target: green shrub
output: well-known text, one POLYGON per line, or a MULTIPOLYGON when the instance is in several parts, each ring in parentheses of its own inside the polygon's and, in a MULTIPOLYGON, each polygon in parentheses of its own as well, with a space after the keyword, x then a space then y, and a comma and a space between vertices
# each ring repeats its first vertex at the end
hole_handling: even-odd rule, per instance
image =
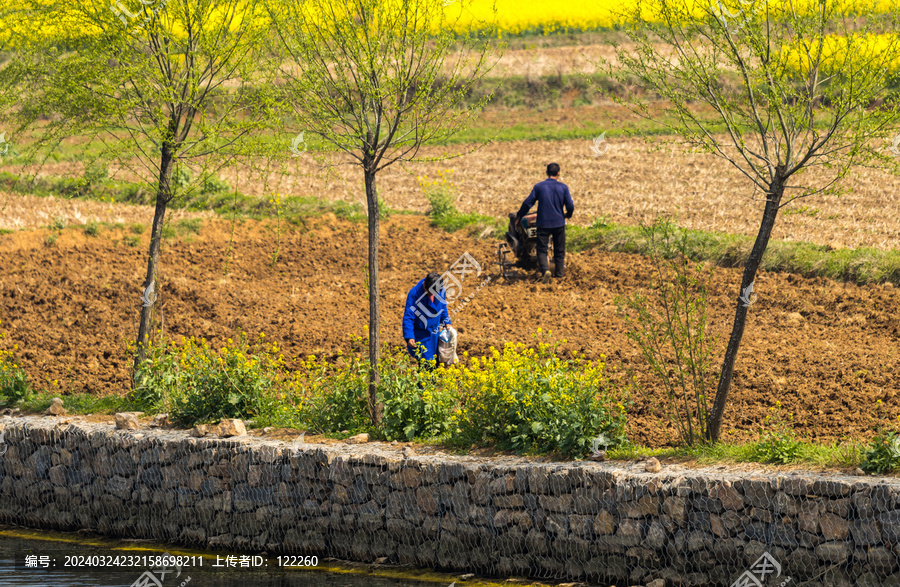
MULTIPOLYGON (((301 419, 305 426, 318 433, 358 432, 371 430, 387 440, 407 440, 445 436, 453 427, 453 412, 458 403, 458 388, 454 379, 440 376, 448 372, 441 370, 431 372, 420 370, 402 348, 385 348, 379 365, 380 381, 377 394, 383 406, 383 420, 378 430, 372 429, 368 412, 368 361, 356 347, 350 356, 341 356, 337 365, 313 356, 308 357, 304 365, 302 414, 301 419)), ((358 339, 356 345, 364 347, 365 339, 358 339)))
MULTIPOLYGON (((651 225, 640 227, 653 268, 653 281, 649 294, 637 292, 616 299, 618 314, 628 327, 627 335, 639 348, 649 370, 665 392, 665 401, 656 402, 678 431, 682 445, 691 446, 707 440, 707 423, 711 405, 709 391, 714 390, 716 373, 712 369, 715 340, 708 332, 708 284, 711 277, 711 267, 689 263, 691 244, 683 231, 678 231, 673 220, 661 215, 651 225)), ((653 393, 644 393, 649 399, 653 393)))
POLYGON ((170 392, 174 392, 180 388, 182 373, 179 362, 177 349, 173 346, 162 344, 150 344, 147 349, 144 361, 139 365, 134 374, 132 390, 128 394, 127 399, 137 410, 151 413, 163 411, 170 392))
POLYGON ((438 219, 453 215, 457 213, 455 206, 455 198, 452 193, 445 191, 434 191, 426 195, 430 206, 426 214, 429 218, 438 219))
POLYGON ((109 179, 109 170, 104 164, 97 162, 93 162, 86 167, 83 174, 83 178, 84 188, 89 189, 109 179))
POLYGON ((754 458, 760 462, 778 464, 788 464, 802 459, 803 443, 797 439, 792 426, 793 414, 783 415, 781 402, 776 401, 775 407, 770 408, 770 413, 766 417, 762 426, 759 431, 761 439, 753 448, 754 458))
POLYGON ((171 173, 170 184, 175 193, 180 194, 192 184, 193 180, 193 176, 189 168, 183 165, 177 165, 171 173))
POLYGON ((333 365, 311 354, 305 361, 305 368, 303 376, 304 396, 300 409, 300 420, 313 431, 317 433, 358 432, 367 429, 369 424, 368 407, 368 362, 355 357, 343 360, 341 365, 333 365))
POLYGON ((224 180, 214 175, 208 175, 203 180, 200 190, 201 194, 217 194, 227 192, 232 190, 231 186, 224 180))
POLYGON ((604 373, 604 364, 585 361, 583 357, 566 360, 557 356, 556 349, 545 343, 539 343, 536 349, 507 343, 502 352, 492 348, 492 355, 482 359, 474 358, 461 369, 460 381, 464 406, 457 412, 458 423, 457 439, 464 443, 491 441, 499 448, 520 453, 539 452, 556 452, 571 456, 581 456, 589 453, 594 439, 602 436, 604 445, 612 449, 626 442, 625 428, 626 418, 624 402, 611 391, 604 373))
POLYGON ((437 179, 433 180, 429 180, 427 176, 419 177, 418 181, 429 203, 430 207, 426 214, 430 218, 437 219, 458 214, 455 207, 456 191, 455 185, 446 176, 450 171, 439 170, 437 179))
POLYGON ((136 386, 130 400, 151 410, 155 406, 166 409, 174 423, 185 426, 208 422, 215 422, 225 418, 249 418, 273 409, 278 400, 274 391, 285 378, 283 358, 278 352, 277 344, 263 345, 262 336, 253 344, 242 332, 235 340, 229 339, 225 345, 215 350, 203 339, 183 340, 180 346, 170 343, 148 349, 147 359, 139 367, 135 375, 136 386))
MULTIPOLYGON (((15 360, 13 355, 13 351, 0 351, 0 399, 4 400, 6 403, 13 404, 25 399, 31 394, 31 388, 26 373, 15 360)), ((0 332, 0 340, 2 340, 7 334, 0 332)), ((17 346, 13 346, 13 350, 17 350, 17 346)))
POLYGON ((16 403, 28 397, 31 393, 31 389, 26 372, 17 364, 11 361, 6 352, 0 352, 0 398, 5 399, 7 403, 16 403))
POLYGON ((865 471, 877 474, 882 474, 894 471, 900 468, 900 435, 894 430, 883 430, 876 435, 869 444, 869 450, 866 451, 864 460, 861 466, 865 471))
POLYGON ((380 399, 384 408, 381 435, 387 440, 411 440, 415 438, 430 438, 443 437, 452 431, 454 412, 458 405, 458 388, 453 377, 444 369, 429 371, 422 370, 409 360, 405 350, 396 349, 393 354, 386 354, 381 363, 380 399))
POLYGON ((388 349, 381 356, 378 396, 383 406, 383 419, 376 431, 369 422, 367 404, 368 363, 358 348, 351 357, 340 357, 337 365, 312 356, 305 362, 302 376, 303 396, 300 421, 316 433, 356 432, 368 430, 387 440, 409 440, 425 438, 442 438, 458 447, 493 442, 499 449, 520 452, 555 452, 578 457, 590 452, 592 440, 603 436, 603 444, 611 448, 625 444, 625 406, 608 388, 601 363, 593 363, 577 358, 566 360, 557 356, 555 347, 540 342, 534 350, 508 344, 502 353, 494 350, 492 356, 447 368, 442 366, 429 370, 419 368, 402 348, 388 349))
POLYGON ((379 219, 385 219, 389 218, 393 211, 387 204, 384 199, 379 196, 377 199, 377 203, 379 219))

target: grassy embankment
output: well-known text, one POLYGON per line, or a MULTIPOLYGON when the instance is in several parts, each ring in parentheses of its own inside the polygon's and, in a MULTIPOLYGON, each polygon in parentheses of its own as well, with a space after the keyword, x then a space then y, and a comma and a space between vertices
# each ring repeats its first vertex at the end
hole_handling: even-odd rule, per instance
MULTIPOLYGON (((771 458, 771 446, 763 442, 737 443, 722 442, 718 444, 687 447, 648 448, 640 445, 629 445, 608 451, 608 457, 612 460, 633 460, 653 456, 665 461, 701 465, 755 463, 812 467, 834 469, 852 469, 865 464, 866 452, 872 448, 869 444, 854 441, 827 443, 808 442, 801 439, 788 442, 795 442, 790 458, 780 462, 773 462, 771 458)), ((108 414, 139 409, 128 398, 116 396, 98 397, 88 394, 74 394, 65 397, 65 407, 72 415, 108 414)), ((17 406, 25 413, 41 413, 49 407, 53 395, 41 393, 33 395, 17 406)), ((470 448, 442 444, 441 438, 415 438, 417 442, 436 444, 451 452, 466 453, 470 448)), ((339 439, 349 437, 349 433, 327 433, 328 437, 339 439)), ((262 427, 269 424, 263 418, 255 426, 262 427)))

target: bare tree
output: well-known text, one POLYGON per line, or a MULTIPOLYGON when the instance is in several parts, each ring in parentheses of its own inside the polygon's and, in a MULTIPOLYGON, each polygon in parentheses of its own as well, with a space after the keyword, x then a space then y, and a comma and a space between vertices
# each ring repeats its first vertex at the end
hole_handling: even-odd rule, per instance
POLYGON ((161 240, 167 208, 177 194, 171 178, 178 166, 195 166, 204 170, 200 177, 261 145, 250 134, 271 124, 264 85, 256 82, 267 29, 265 14, 256 0, 157 0, 113 3, 91 0, 55 4, 34 0, 26 0, 30 19, 14 28, 5 41, 15 50, 15 58, 0 70, 0 83, 13 105, 3 113, 14 120, 20 131, 37 134, 33 155, 47 154, 62 141, 79 136, 107 147, 102 155, 135 172, 155 190, 155 206, 141 309, 134 369, 142 363, 151 334, 153 312, 157 301, 161 240))
POLYGON ((896 161, 885 152, 886 140, 896 132, 900 109, 890 85, 900 44, 897 14, 879 14, 856 6, 854 15, 840 13, 841 3, 827 1, 791 0, 771 4, 766 0, 714 0, 707 6, 682 0, 642 0, 625 16, 630 43, 617 47, 617 64, 609 70, 624 83, 636 83, 654 97, 653 104, 646 98, 627 101, 641 116, 663 121, 691 147, 723 158, 746 177, 749 186, 762 195, 763 208, 759 230, 744 269, 736 303, 734 320, 706 430, 710 441, 718 439, 756 275, 780 210, 799 198, 838 191, 845 176, 857 166, 877 166, 896 169, 896 161), (698 108, 698 104, 710 107, 712 116, 698 108))
POLYGON ((379 274, 379 215, 376 174, 394 163, 418 159, 422 144, 444 140, 463 128, 478 114, 488 97, 472 103, 467 95, 489 69, 490 44, 475 36, 457 36, 440 0, 283 0, 268 7, 287 60, 279 62, 279 74, 285 77, 284 101, 304 126, 305 133, 319 137, 325 144, 343 153, 363 171, 368 218, 369 383, 368 388, 370 418, 377 424, 383 415, 376 394, 379 378, 380 333, 379 274))

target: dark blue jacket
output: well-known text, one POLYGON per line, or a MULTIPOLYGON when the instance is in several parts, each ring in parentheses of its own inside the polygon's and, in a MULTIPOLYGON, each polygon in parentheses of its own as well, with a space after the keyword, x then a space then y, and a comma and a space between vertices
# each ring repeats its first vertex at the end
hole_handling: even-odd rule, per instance
POLYGON ((571 218, 574 210, 574 203, 568 188, 565 184, 554 179, 549 178, 533 186, 533 190, 523 203, 517 215, 518 219, 525 216, 535 203, 538 203, 536 227, 549 229, 565 226, 567 218, 571 218))
POLYGON ((423 278, 408 293, 402 324, 403 335, 404 341, 412 339, 424 346, 424 350, 420 348, 414 349, 407 344, 407 349, 412 357, 424 360, 435 360, 439 336, 442 325, 451 323, 446 304, 446 294, 442 289, 441 296, 436 296, 432 302, 430 298, 430 292, 426 291, 423 278))

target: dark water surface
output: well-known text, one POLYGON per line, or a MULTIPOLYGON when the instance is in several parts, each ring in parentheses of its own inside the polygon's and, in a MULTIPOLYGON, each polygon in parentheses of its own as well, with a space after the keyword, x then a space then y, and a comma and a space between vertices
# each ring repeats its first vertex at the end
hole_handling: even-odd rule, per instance
MULTIPOLYGON (((15 531, 0 532, 0 586, 58 587, 329 587, 434 587, 451 583, 453 579, 441 582, 379 576, 364 568, 353 572, 334 572, 336 568, 329 564, 330 570, 318 570, 312 565, 306 569, 283 568, 280 564, 317 562, 296 557, 243 559, 238 554, 233 560, 237 566, 226 566, 226 553, 206 553, 201 558, 199 551, 169 550, 172 554, 184 557, 180 573, 173 565, 141 564, 146 561, 161 560, 165 551, 157 545, 83 537, 77 534, 48 533, 40 539, 24 538, 15 531), (241 568, 240 564, 259 565, 254 568, 241 568), (103 561, 106 566, 86 566, 103 561), (215 568, 217 554, 221 567, 215 568)), ((41 533, 28 531, 30 535, 37 536, 41 533)))

